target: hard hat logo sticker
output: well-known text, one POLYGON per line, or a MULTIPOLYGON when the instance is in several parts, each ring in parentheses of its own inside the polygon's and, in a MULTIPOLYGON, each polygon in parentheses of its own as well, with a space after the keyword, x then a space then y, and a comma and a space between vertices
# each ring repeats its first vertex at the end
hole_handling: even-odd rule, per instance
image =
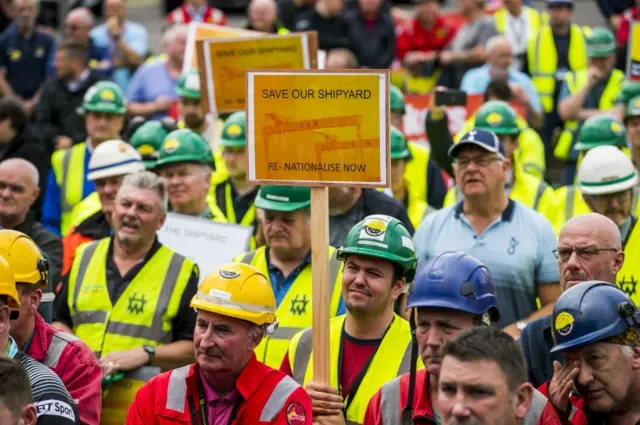
POLYGON ((220 276, 226 279, 232 279, 236 278, 240 276, 240 274, 233 270, 220 270, 219 273, 220 276))
POLYGON ((165 152, 170 154, 176 151, 180 145, 179 141, 175 139, 169 139, 164 143, 163 148, 165 152))
POLYGON ((386 231, 386 223, 381 220, 372 220, 365 223, 364 227, 364 231, 368 236, 372 237, 377 238, 383 235, 386 231))
POLYGON ((566 336, 570 334, 573 328, 574 320, 573 316, 569 313, 565 312, 561 312, 556 318, 555 323, 555 328, 558 333, 563 336, 566 336))
POLYGON ((143 156, 147 156, 151 155, 155 153, 155 150, 153 146, 149 144, 143 144, 138 148, 138 152, 143 156))
POLYGON ((125 143, 119 143, 118 146, 118 151, 121 153, 126 153, 128 151, 128 147, 129 145, 125 143))
POLYGON ((115 95, 113 91, 109 90, 103 90, 100 94, 100 99, 106 101, 112 101, 115 99, 115 95))
POLYGON ((235 137, 240 136, 242 132, 242 127, 238 124, 232 124, 227 127, 226 131, 227 135, 231 137, 235 137))
POLYGON ((614 121, 615 122, 612 122, 610 127, 613 132, 617 135, 619 135, 623 133, 623 128, 619 123, 614 121))
POLYGON ((495 127, 496 127, 502 123, 502 116, 497 112, 491 112, 487 117, 487 122, 490 126, 495 127))

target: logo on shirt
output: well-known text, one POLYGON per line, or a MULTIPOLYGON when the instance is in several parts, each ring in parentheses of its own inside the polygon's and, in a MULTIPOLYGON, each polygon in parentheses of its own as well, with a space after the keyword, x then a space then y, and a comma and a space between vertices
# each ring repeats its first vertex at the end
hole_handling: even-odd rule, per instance
POLYGON ((45 50, 43 47, 37 47, 34 54, 36 58, 41 58, 44 56, 45 50))
POLYGON ((16 61, 20 59, 22 54, 20 50, 16 49, 13 49, 9 54, 9 59, 12 61, 16 61))
POLYGON ((288 405, 286 412, 286 416, 288 425, 304 425, 306 422, 306 412, 303 406, 298 402, 293 402, 288 405))
POLYGON ((636 291, 636 286, 638 282, 633 275, 630 276, 630 280, 626 280, 628 276, 624 275, 623 275, 621 280, 618 282, 618 286, 628 295, 631 297, 631 296, 635 295, 636 291))
POLYGON ((37 417, 46 416, 56 416, 68 419, 75 424, 76 419, 74 411, 72 407, 67 403, 63 401, 59 400, 49 399, 50 400, 45 400, 34 403, 37 413, 37 417))
POLYGON ((137 293, 133 293, 128 300, 128 305, 127 309, 129 313, 136 315, 140 315, 144 313, 144 307, 147 301, 148 301, 144 295, 144 294, 138 296, 137 293))
POLYGON ((566 312, 562 312, 556 317, 555 324, 555 328, 558 333, 563 336, 569 335, 573 329, 574 319, 572 315, 566 312))
POLYGON ((507 250, 507 253, 510 255, 514 255, 517 247, 519 243, 517 239, 515 237, 511 237, 510 241, 509 242, 509 246, 507 250))
POLYGON ((447 30, 444 28, 439 28, 435 30, 434 35, 436 39, 440 39, 444 38, 447 34, 447 30))
POLYGON ((292 298, 290 309, 290 313, 297 315, 302 315, 306 313, 307 306, 309 302, 305 294, 301 295, 297 294, 292 298))

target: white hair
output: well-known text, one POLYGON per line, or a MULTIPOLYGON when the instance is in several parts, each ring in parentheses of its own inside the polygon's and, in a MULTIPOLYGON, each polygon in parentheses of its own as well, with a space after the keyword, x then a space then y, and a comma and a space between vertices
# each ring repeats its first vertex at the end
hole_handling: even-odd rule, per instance
POLYGON ((485 47, 486 52, 489 54, 493 51, 495 47, 503 43, 511 47, 511 43, 510 42, 505 36, 501 35, 497 35, 492 37, 486 42, 485 47))
POLYGON ((168 197, 166 187, 162 178, 149 171, 141 171, 136 173, 130 174, 125 177, 121 186, 118 192, 118 196, 128 187, 132 187, 140 189, 146 189, 154 191, 157 193, 160 200, 160 206, 163 212, 166 212, 168 208, 168 197))
POLYGON ((249 9, 252 9, 253 7, 260 6, 268 6, 277 12, 277 5, 275 1, 273 0, 251 0, 250 4, 249 5, 249 9))
POLYGON ((629 358, 633 357, 634 351, 634 347, 626 345, 619 345, 621 353, 626 357, 629 358))
POLYGON ((83 7, 78 8, 74 9, 68 13, 67 18, 71 18, 75 15, 83 22, 85 26, 93 27, 94 23, 94 16, 91 11, 87 8, 83 7))
POLYGON ((11 158, 1 162, 0 167, 10 167, 12 166, 18 168, 23 167, 29 177, 29 178, 36 188, 39 184, 40 178, 38 169, 30 162, 24 159, 20 158, 11 158))
POLYGON ((170 43, 180 36, 187 37, 188 33, 188 26, 184 24, 176 24, 169 27, 164 33, 162 39, 163 43, 170 43))

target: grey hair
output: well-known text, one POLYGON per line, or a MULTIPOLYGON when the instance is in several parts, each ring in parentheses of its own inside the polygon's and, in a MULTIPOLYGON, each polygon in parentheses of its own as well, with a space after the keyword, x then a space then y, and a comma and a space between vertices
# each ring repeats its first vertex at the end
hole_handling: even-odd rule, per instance
POLYGON ((70 11, 67 17, 71 16, 76 15, 82 20, 85 25, 89 27, 93 27, 94 23, 94 16, 92 12, 88 8, 84 7, 80 7, 70 11))
POLYGON ((491 53, 494 48, 499 44, 501 43, 505 43, 510 46, 512 46, 510 42, 505 36, 501 35, 497 35, 492 37, 487 41, 485 45, 485 49, 487 53, 491 53))
POLYGON ((1 162, 0 167, 8 167, 12 166, 17 167, 22 167, 26 169, 28 175, 35 187, 39 186, 40 177, 38 169, 30 162, 24 159, 20 158, 11 158, 1 162))
POLYGON ((634 352, 634 347, 626 345, 619 345, 621 353, 625 356, 625 357, 630 358, 633 356, 634 352))
POLYGON ((132 187, 134 188, 151 190, 155 191, 160 199, 160 206, 163 212, 167 213, 168 207, 168 197, 166 187, 162 178, 155 174, 149 171, 141 171, 136 173, 130 174, 125 177, 121 186, 118 192, 118 196, 127 187, 132 187))
POLYGON ((164 33, 162 39, 163 43, 170 43, 174 41, 178 36, 183 35, 187 38, 188 32, 188 26, 184 24, 174 24, 167 29, 164 33))

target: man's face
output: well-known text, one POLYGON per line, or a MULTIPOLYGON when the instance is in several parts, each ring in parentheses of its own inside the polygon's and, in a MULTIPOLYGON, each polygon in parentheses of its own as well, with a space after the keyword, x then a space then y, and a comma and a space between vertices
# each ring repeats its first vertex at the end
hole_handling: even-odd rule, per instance
POLYGON ((403 289, 404 279, 395 279, 394 268, 391 262, 377 258, 359 255, 349 255, 344 264, 342 282, 342 296, 348 311, 353 315, 374 317, 385 311, 400 295, 403 289))
POLYGON ((320 0, 318 1, 323 1, 326 3, 328 12, 333 16, 336 16, 341 13, 344 8, 344 1, 342 0, 320 0))
POLYGON ((124 5, 121 0, 106 0, 104 3, 104 14, 107 19, 113 17, 115 17, 122 21, 126 16, 126 9, 124 5))
POLYGON ((489 55, 489 62, 491 69, 493 79, 506 79, 508 75, 507 73, 512 63, 512 50, 510 45, 506 43, 498 43, 493 48, 489 55))
POLYGON ((391 185, 393 189, 402 188, 404 184, 404 180, 405 160, 403 159, 392 159, 391 162, 391 185))
POLYGON ((103 214, 110 220, 115 203, 116 196, 124 178, 124 174, 119 176, 113 176, 100 179, 94 181, 95 187, 101 202, 103 214))
POLYGON ((85 114, 85 126, 87 131, 87 135, 95 142, 101 143, 99 142, 118 138, 122 129, 124 122, 124 116, 116 114, 96 112, 91 112, 87 111, 85 114))
POLYGON ((496 154, 475 146, 470 146, 461 150, 458 155, 454 164, 454 168, 456 177, 456 183, 465 196, 481 196, 493 193, 499 190, 504 190, 504 184, 509 164, 508 160, 503 160, 496 154))
POLYGON ((463 362, 451 356, 445 356, 442 362, 438 387, 438 405, 443 424, 450 425, 515 425, 526 413, 528 406, 522 406, 520 398, 511 392, 505 375, 496 362, 485 360, 463 362))
POLYGON ((274 26, 277 16, 276 10, 272 4, 265 2, 260 2, 253 5, 249 8, 249 19, 254 29, 258 31, 270 32, 274 26))
POLYGON ((0 216, 12 220, 25 216, 39 195, 39 189, 27 172, 20 167, 7 166, 0 165, 0 216))
POLYGON ((308 209, 291 212, 283 212, 264 210, 264 215, 262 221, 262 227, 263 233, 267 246, 279 256, 286 258, 288 254, 310 246, 311 232, 311 223, 308 209))
POLYGON ((182 33, 176 35, 173 40, 166 43, 166 52, 169 57, 174 61, 179 64, 183 63, 184 57, 184 51, 186 47, 186 41, 187 35, 182 33))
POLYGON ((377 13, 380 8, 382 1, 383 0, 358 0, 359 5, 362 12, 366 14, 372 14, 377 13))
POLYGON ((434 22, 436 19, 439 11, 438 2, 434 0, 424 0, 417 4, 415 11, 417 19, 423 21, 434 22))
POLYGON ((64 29, 65 35, 68 39, 79 43, 86 44, 89 42, 89 33, 92 27, 76 15, 69 15, 65 21, 64 29))
POLYGON ((58 50, 55 54, 54 59, 54 67, 57 79, 62 80, 67 80, 72 77, 72 73, 71 69, 72 63, 68 56, 66 51, 62 50, 58 50))
POLYGON ((457 7, 460 12, 461 13, 465 15, 466 15, 477 8, 477 0, 458 0, 457 3, 457 7))
POLYGON ((590 209, 594 212, 604 215, 618 225, 622 224, 632 213, 632 205, 633 193, 632 189, 604 195, 584 195, 584 198, 590 209))
POLYGON ((17 319, 11 321, 11 332, 16 331, 24 331, 24 327, 27 325, 28 317, 33 317, 36 315, 42 296, 42 288, 34 289, 33 285, 26 283, 18 283, 17 286, 18 297, 20 302, 20 306, 17 310, 19 311, 19 315, 17 319))
POLYGON ((171 206, 178 212, 195 203, 198 203, 207 196, 207 192, 210 186, 210 174, 201 164, 193 163, 176 163, 162 167, 158 172, 165 182, 171 206))
POLYGON ((626 126, 629 140, 634 147, 640 147, 640 116, 633 116, 628 118, 627 117, 626 126))
POLYGON ((246 175, 246 147, 224 147, 222 152, 222 156, 225 162, 228 171, 231 178, 241 178, 246 175))
POLYGON ((112 218, 112 225, 114 229, 114 235, 122 245, 136 247, 141 244, 148 243, 154 239, 157 231, 162 227, 166 214, 162 209, 160 203, 160 198, 156 191, 149 189, 142 189, 134 187, 124 187, 119 193, 116 200, 112 218))
POLYGON ((601 71, 605 78, 607 78, 609 74, 612 70, 615 64, 616 57, 614 53, 608 56, 601 58, 588 58, 588 63, 590 67, 594 67, 601 71))
POLYGON ((206 374, 215 374, 219 375, 237 373, 245 366, 247 355, 259 344, 259 339, 251 333, 251 323, 210 312, 198 310, 194 334, 194 352, 197 363, 206 374))
POLYGON ((622 266, 624 256, 623 252, 601 251, 594 251, 599 248, 612 248, 612 244, 600 229, 583 226, 565 226, 560 233, 558 243, 558 260, 560 276, 560 284, 563 292, 571 287, 584 281, 597 280, 608 282, 615 282, 615 275, 622 266))
POLYGON ((579 361, 579 376, 574 380, 577 389, 586 402, 590 410, 597 412, 606 413, 620 406, 627 397, 635 375, 634 373, 640 366, 639 348, 633 349, 633 354, 629 356, 623 353, 620 345, 603 342, 598 342, 586 347, 565 353, 566 362, 579 361))
POLYGON ((509 135, 499 135, 498 137, 502 143, 505 151, 505 157, 513 161, 513 156, 514 152, 518 147, 518 140, 515 136, 509 135))
POLYGON ((455 337, 462 332, 474 326, 474 319, 472 315, 468 313, 451 309, 422 307, 417 309, 416 326, 416 336, 422 361, 430 374, 439 376, 442 359, 441 351, 445 343, 455 337))
POLYGON ((35 23, 39 10, 37 5, 34 0, 18 0, 16 3, 17 12, 16 21, 17 26, 24 31, 29 31, 34 28, 35 23))
POLYGON ((197 99, 194 99, 182 97, 180 100, 180 106, 181 114, 184 120, 185 124, 187 128, 195 130, 199 130, 203 125, 205 121, 205 114, 201 105, 201 101, 197 99))
POLYGON ((403 129, 403 119, 404 115, 400 112, 391 112, 390 115, 390 123, 399 129, 403 129))
POLYGON ((568 27, 571 23, 573 18, 573 10, 571 7, 561 6, 554 6, 548 8, 550 26, 555 30, 558 29, 564 29, 568 27))

